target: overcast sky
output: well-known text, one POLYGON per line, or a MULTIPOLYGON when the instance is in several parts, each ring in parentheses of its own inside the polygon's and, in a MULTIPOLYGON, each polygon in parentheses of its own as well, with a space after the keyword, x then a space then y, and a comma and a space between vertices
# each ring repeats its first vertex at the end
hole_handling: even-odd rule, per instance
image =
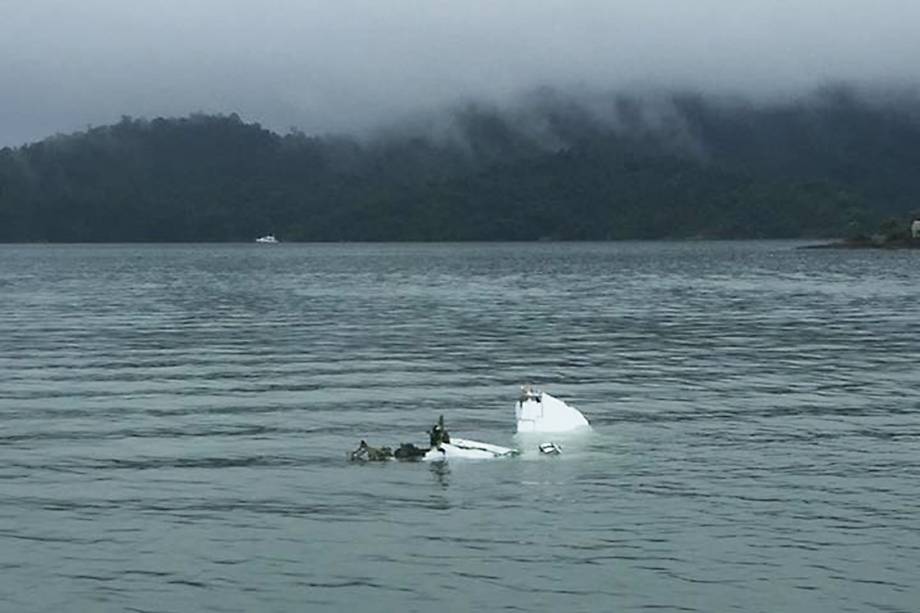
POLYGON ((465 99, 500 101, 537 86, 610 89, 695 88, 762 97, 796 94, 833 81, 890 85, 920 84, 920 0, 463 0, 0 0, 0 145, 9 145, 116 121, 122 114, 147 117, 183 115, 193 111, 232 112, 282 131, 293 125, 309 133, 356 130, 465 99))

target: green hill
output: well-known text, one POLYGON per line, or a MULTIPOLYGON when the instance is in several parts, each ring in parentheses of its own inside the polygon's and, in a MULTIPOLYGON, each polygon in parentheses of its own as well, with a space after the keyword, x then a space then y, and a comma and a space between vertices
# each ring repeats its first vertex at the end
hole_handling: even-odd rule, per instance
POLYGON ((247 241, 271 231, 284 240, 492 240, 843 236, 875 228, 881 218, 913 212, 920 202, 920 103, 912 99, 878 104, 837 89, 794 103, 757 106, 682 95, 657 101, 652 107, 639 98, 610 97, 590 106, 547 92, 522 108, 502 110, 471 106, 449 113, 425 128, 400 127, 365 139, 275 133, 231 115, 146 120, 125 118, 120 123, 0 151, 0 241, 247 241))

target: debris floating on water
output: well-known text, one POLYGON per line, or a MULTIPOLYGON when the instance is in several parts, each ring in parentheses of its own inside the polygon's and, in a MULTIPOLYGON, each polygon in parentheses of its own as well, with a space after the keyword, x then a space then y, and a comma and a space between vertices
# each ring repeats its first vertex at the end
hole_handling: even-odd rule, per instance
MULTIPOLYGON (((429 430, 429 447, 423 447, 410 443, 402 443, 394 453, 390 447, 371 447, 363 439, 357 449, 349 454, 349 460, 363 462, 396 459, 405 460, 441 461, 451 459, 489 459, 510 457, 521 455, 519 450, 466 439, 452 439, 444 424, 444 416, 440 415, 437 423, 429 430)), ((531 385, 523 385, 521 389, 521 394, 515 405, 515 414, 518 433, 535 433, 544 432, 561 433, 584 429, 590 430, 590 423, 577 409, 531 385)), ((539 444, 538 449, 543 455, 560 455, 563 447, 558 443, 550 441, 539 444)))
POLYGON ((392 450, 386 446, 378 448, 372 447, 367 444, 365 440, 361 440, 357 449, 349 454, 350 461, 358 461, 362 462, 371 461, 384 461, 392 459, 394 456, 392 450))
POLYGON ((544 442, 539 445, 539 451, 544 454, 549 455, 560 455, 562 452, 562 447, 560 444, 553 442, 544 442))
POLYGON ((573 407, 532 385, 523 385, 521 389, 521 394, 515 405, 515 413, 517 424, 517 433, 530 433, 534 432, 553 433, 567 432, 591 427, 589 423, 582 413, 573 407))

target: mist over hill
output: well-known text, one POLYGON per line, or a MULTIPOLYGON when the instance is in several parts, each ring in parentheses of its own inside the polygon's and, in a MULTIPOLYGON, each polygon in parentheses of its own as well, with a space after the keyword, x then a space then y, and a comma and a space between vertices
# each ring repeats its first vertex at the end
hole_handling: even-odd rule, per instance
POLYGON ((839 236, 872 229, 884 217, 907 214, 920 207, 920 100, 910 95, 870 97, 844 88, 829 88, 802 99, 760 104, 688 94, 641 96, 602 94, 576 97, 544 88, 504 108, 472 103, 405 121, 362 137, 279 134, 231 115, 194 115, 183 118, 134 119, 0 151, 0 241, 247 241, 271 231, 282 240, 485 240, 798 237, 839 236))

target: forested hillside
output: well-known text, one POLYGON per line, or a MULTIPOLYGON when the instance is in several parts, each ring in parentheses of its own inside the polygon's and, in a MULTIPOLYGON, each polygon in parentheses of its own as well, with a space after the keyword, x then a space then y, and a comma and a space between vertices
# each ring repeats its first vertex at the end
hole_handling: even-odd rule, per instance
POLYGON ((0 152, 0 241, 247 241, 271 231, 282 240, 495 240, 841 236, 874 228, 883 217, 909 214, 920 206, 920 105, 917 101, 869 102, 838 90, 797 102, 759 106, 678 95, 651 103, 640 98, 612 97, 586 105, 550 92, 515 110, 470 106, 414 126, 404 125, 365 137, 280 135, 236 117, 199 115, 178 119, 132 119, 0 152))

